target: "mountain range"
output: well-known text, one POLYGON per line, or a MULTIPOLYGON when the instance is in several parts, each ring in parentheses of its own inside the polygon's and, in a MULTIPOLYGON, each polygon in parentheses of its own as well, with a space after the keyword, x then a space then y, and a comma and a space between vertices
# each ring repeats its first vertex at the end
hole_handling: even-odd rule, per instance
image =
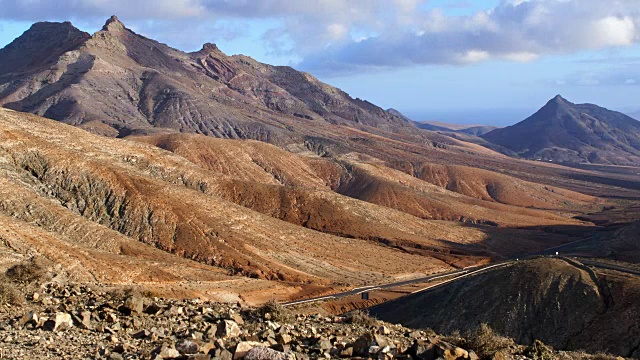
POLYGON ((205 44, 199 52, 185 53, 139 35, 128 29, 114 16, 107 21, 102 30, 92 35, 79 30, 70 23, 37 23, 0 52, 0 104, 13 110, 26 111, 82 127, 103 135, 122 137, 133 133, 142 134, 166 131, 193 132, 224 138, 248 138, 280 143, 299 138, 301 124, 314 124, 318 122, 387 128, 393 125, 402 126, 404 121, 365 101, 351 98, 343 91, 322 83, 309 74, 296 71, 292 68, 266 65, 245 56, 226 56, 213 44, 205 44), (26 62, 17 59, 31 59, 26 62))
POLYGON ((531 117, 516 125, 500 129, 484 126, 473 126, 462 129, 452 129, 452 125, 417 123, 393 109, 385 110, 367 101, 351 97, 341 90, 321 82, 308 73, 299 72, 290 67, 263 64, 243 55, 226 56, 212 43, 205 44, 199 52, 186 53, 134 33, 114 16, 107 21, 101 30, 92 35, 79 30, 70 23, 35 23, 31 28, 0 51, 0 106, 16 110, 29 112, 80 127, 101 135, 120 137, 160 133, 189 132, 222 138, 254 139, 282 146, 302 143, 309 147, 331 147, 332 151, 345 152, 345 145, 336 146, 327 125, 342 125, 380 135, 406 136, 443 144, 451 143, 451 137, 528 159, 627 165, 639 163, 638 123, 625 115, 587 104, 575 105, 558 96, 531 117), (445 137, 429 132, 415 133, 415 128, 441 132, 445 137))

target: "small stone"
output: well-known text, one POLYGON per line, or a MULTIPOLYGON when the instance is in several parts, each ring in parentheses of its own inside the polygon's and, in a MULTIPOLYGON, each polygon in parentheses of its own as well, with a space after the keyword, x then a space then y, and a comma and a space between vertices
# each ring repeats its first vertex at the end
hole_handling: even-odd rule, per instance
POLYGON ((36 325, 38 322, 38 315, 34 311, 30 311, 23 315, 19 321, 20 326, 26 326, 24 325, 31 324, 36 325))
POLYGON ((73 323, 72 318, 70 314, 64 313, 58 312, 60 313, 56 313, 55 319, 46 321, 43 326, 44 329, 50 331, 55 331, 64 330, 73 327, 73 323))
POLYGON ((469 350, 468 353, 468 360, 478 360, 480 359, 478 355, 472 350, 469 350))
POLYGON ((175 348, 182 354, 188 355, 190 354, 194 354, 198 352, 198 346, 196 343, 189 340, 181 340, 176 343, 175 348))
POLYGON ((108 359, 111 360, 123 360, 123 358, 121 354, 116 352, 112 352, 109 356, 108 359))
POLYGON ((178 350, 174 349, 165 345, 158 351, 158 357, 161 359, 171 359, 180 357, 181 355, 178 350))
POLYGON ((132 321, 132 324, 134 328, 138 328, 142 326, 142 322, 139 318, 135 317, 134 317, 132 321))
POLYGON ((225 349, 220 349, 219 352, 215 358, 221 360, 232 360, 234 359, 234 355, 229 351, 225 349))
POLYGON ((368 333, 363 335, 359 338, 353 343, 354 354, 357 355, 364 356, 368 355, 368 350, 371 345, 372 345, 374 340, 372 335, 368 333))
POLYGON ((437 356, 434 344, 427 340, 416 340, 413 345, 410 351, 413 356, 414 354, 416 359, 423 360, 431 360, 436 358, 437 356))
POLYGON ((232 315, 231 313, 230 319, 234 321, 239 325, 244 325, 244 320, 241 315, 237 313, 233 313, 232 315))
POLYGON ((391 329, 388 327, 383 325, 378 328, 376 332, 379 334, 384 335, 389 335, 391 333, 391 329))
POLYGON ((248 351, 256 347, 261 347, 264 345, 263 344, 259 342, 254 342, 244 341, 237 344, 236 349, 233 356, 233 360, 241 359, 244 358, 248 351))
POLYGON ((340 353, 340 357, 353 357, 354 352, 354 348, 352 347, 345 347, 340 353))
POLYGON ((317 346, 322 350, 330 350, 333 346, 330 340, 326 338, 322 338, 318 341, 317 346))
POLYGON ((254 347, 248 351, 244 357, 245 360, 286 360, 287 358, 286 354, 277 351, 269 348, 263 347, 254 347))
POLYGON ((162 308, 158 305, 155 303, 153 303, 147 307, 144 311, 144 313, 151 315, 156 315, 162 311, 162 308))
POLYGON ((436 344, 436 351, 438 355, 446 360, 468 359, 469 357, 468 352, 465 350, 443 341, 441 341, 436 344))
POLYGON ((375 342, 379 347, 383 348, 383 347, 391 345, 391 342, 387 337, 377 334, 373 336, 375 337, 374 338, 375 342))
POLYGON ((224 320, 218 324, 216 332, 216 336, 221 337, 236 337, 240 335, 241 331, 239 327, 236 322, 229 320, 224 320))
POLYGON ((136 339, 143 339, 147 338, 151 336, 151 332, 145 329, 146 330, 143 330, 133 334, 132 337, 136 339))
POLYGON ((276 336, 276 340, 278 344, 284 344, 282 345, 289 344, 292 340, 292 339, 291 335, 285 333, 283 334, 277 334, 276 336))
POLYGON ((191 354, 193 355, 189 355, 188 360, 211 360, 211 356, 207 354, 191 354))
POLYGON ((113 313, 107 313, 106 316, 106 321, 110 323, 116 323, 118 320, 117 315, 113 313))
POLYGON ((80 315, 79 320, 80 320, 78 325, 82 328, 87 329, 92 329, 93 327, 92 323, 91 322, 91 312, 87 311, 83 311, 80 315))
POLYGON ((198 351, 202 353, 207 354, 211 351, 216 349, 216 345, 215 344, 211 342, 207 342, 207 343, 202 344, 198 347, 198 351))
POLYGON ((276 330, 277 330, 282 326, 279 324, 274 322, 268 321, 266 323, 267 327, 275 331, 276 330))

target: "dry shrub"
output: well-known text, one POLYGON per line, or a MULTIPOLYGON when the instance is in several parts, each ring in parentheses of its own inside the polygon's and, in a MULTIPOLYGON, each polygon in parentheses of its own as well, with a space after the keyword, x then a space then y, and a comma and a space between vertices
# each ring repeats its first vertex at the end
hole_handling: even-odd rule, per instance
POLYGON ((562 352, 561 360, 617 360, 621 358, 609 354, 601 353, 593 354, 589 354, 583 351, 572 351, 570 352, 562 352))
POLYGON ((260 307, 255 310, 255 313, 259 316, 264 318, 268 313, 271 320, 281 322, 286 322, 290 321, 293 317, 291 312, 275 300, 271 300, 260 307))
POLYGON ((479 326, 471 330, 465 332, 461 338, 462 346, 463 347, 474 350, 479 357, 483 359, 489 359, 497 352, 515 345, 515 343, 513 339, 501 336, 495 333, 493 329, 488 324, 484 323, 479 326))
POLYGON ((0 276, 0 304, 19 305, 23 304, 25 301, 24 294, 5 276, 0 276))
POLYGON ((378 321, 374 317, 370 316, 368 312, 359 310, 355 310, 347 314, 346 318, 346 322, 354 325, 370 327, 376 325, 378 321))
POLYGON ((47 278, 47 274, 43 267, 33 260, 30 261, 14 265, 7 270, 5 274, 8 279, 16 283, 24 284, 28 284, 36 282, 40 282, 47 278))
POLYGON ((539 340, 535 340, 533 344, 524 351, 524 355, 534 360, 550 360, 554 359, 553 349, 552 349, 539 340))
POLYGON ((619 357, 612 355, 604 353, 597 353, 591 357, 591 359, 596 360, 618 360, 619 358, 619 357))

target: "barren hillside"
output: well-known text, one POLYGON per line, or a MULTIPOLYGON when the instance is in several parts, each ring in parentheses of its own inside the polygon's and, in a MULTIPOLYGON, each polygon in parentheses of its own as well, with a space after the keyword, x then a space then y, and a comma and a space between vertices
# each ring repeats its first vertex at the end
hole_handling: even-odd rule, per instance
POLYGON ((487 323, 500 334, 512 337, 519 343, 531 344, 536 338, 559 349, 583 349, 589 351, 602 351, 628 357, 637 357, 640 334, 638 303, 636 299, 640 291, 640 283, 637 277, 613 271, 593 271, 576 262, 557 259, 539 259, 521 262, 511 267, 501 268, 438 288, 413 295, 376 307, 371 311, 383 320, 418 328, 429 327, 439 332, 450 333, 456 330, 464 331, 472 329, 482 323, 487 323))

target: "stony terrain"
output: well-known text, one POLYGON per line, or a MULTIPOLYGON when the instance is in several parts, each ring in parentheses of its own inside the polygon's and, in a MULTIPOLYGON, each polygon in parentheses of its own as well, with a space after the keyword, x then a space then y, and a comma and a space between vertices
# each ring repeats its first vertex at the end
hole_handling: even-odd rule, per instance
MULTIPOLYGON (((0 306, 0 357, 10 359, 58 358, 73 359, 227 359, 262 360, 336 358, 356 358, 433 360, 440 358, 447 360, 504 359, 590 359, 596 357, 582 353, 557 352, 538 341, 530 347, 516 345, 512 340, 498 336, 485 326, 464 336, 442 337, 430 330, 417 330, 380 322, 361 313, 348 314, 344 316, 298 315, 273 302, 256 309, 233 303, 214 303, 198 299, 174 300, 152 297, 126 291, 109 291, 84 285, 67 283, 55 278, 42 284, 22 283, 28 300, 20 299, 21 293, 7 303, 4 298, 0 306)), ((7 295, 6 283, 2 283, 2 294, 7 295)), ((9 281, 24 279, 12 277, 9 281)), ((608 358, 600 354, 599 359, 608 358)))

